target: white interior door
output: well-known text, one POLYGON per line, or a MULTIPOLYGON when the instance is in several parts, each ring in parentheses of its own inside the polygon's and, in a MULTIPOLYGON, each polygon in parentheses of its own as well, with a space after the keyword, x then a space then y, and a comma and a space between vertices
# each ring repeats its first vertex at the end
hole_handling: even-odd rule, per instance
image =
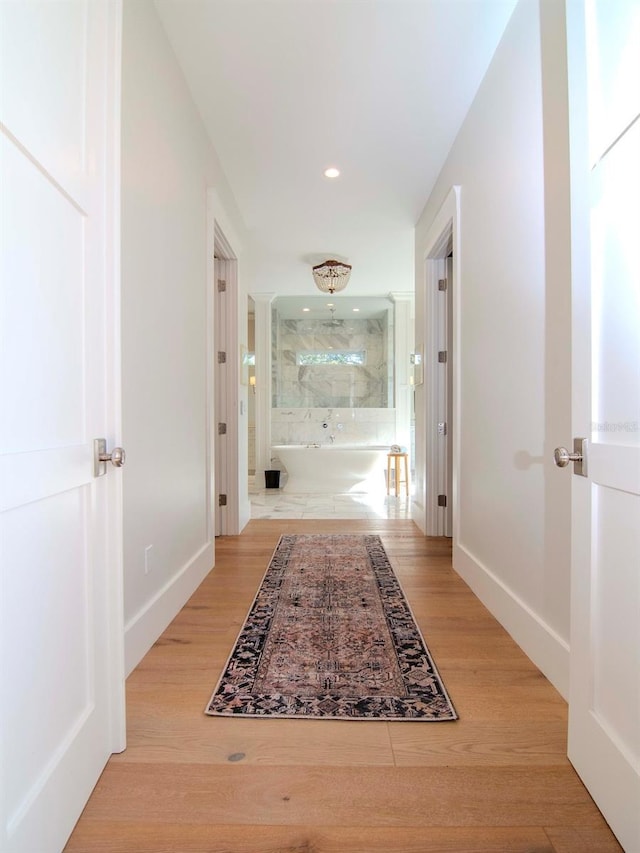
POLYGON ((435 481, 435 494, 432 494, 437 521, 436 536, 451 536, 451 460, 450 455, 451 443, 449 438, 452 427, 450 412, 451 393, 450 380, 450 362, 452 355, 450 347, 450 313, 449 306, 451 290, 451 264, 447 256, 433 262, 437 273, 437 291, 435 299, 436 313, 435 323, 436 327, 435 349, 431 354, 434 364, 436 379, 434 391, 436 398, 435 425, 437 436, 437 450, 436 463, 433 473, 435 481))
POLYGON ((574 436, 590 438, 587 477, 573 476, 571 662, 569 757, 627 853, 640 850, 640 120, 640 4, 635 0, 589 0, 585 3, 569 1, 567 22, 569 48, 572 208, 573 371, 572 375, 574 436))
POLYGON ((453 310, 454 275, 453 240, 453 227, 450 221, 432 249, 432 256, 425 259, 425 279, 427 302, 425 337, 426 409, 425 417, 426 471, 425 483, 426 521, 426 534, 430 535, 451 537, 453 533, 453 436, 455 427, 453 407, 453 361, 454 357, 453 310))
POLYGON ((107 476, 94 477, 93 438, 104 437, 112 447, 119 433, 117 238, 118 220, 117 123, 120 4, 106 0, 60 0, 56 2, 5 0, 0 5, 0 134, 2 181, 1 259, 0 478, 2 567, 1 632, 2 722, 2 799, 0 847, 6 853, 61 850, 111 752, 124 747, 124 711, 120 475, 110 464, 107 476))
POLYGON ((229 456, 229 441, 231 434, 229 428, 228 397, 230 386, 229 375, 231 355, 229 351, 227 315, 227 303, 229 295, 228 261, 216 256, 214 264, 214 302, 215 330, 214 377, 215 399, 214 436, 215 448, 214 459, 215 483, 214 508, 216 536, 229 534, 229 501, 230 485, 228 468, 229 456))
MULTIPOLYGON (((239 465, 238 416, 239 408, 238 391, 240 364, 240 356, 237 331, 238 325, 237 262, 223 234, 216 226, 215 236, 214 291, 214 405, 215 536, 239 534, 239 465)), ((245 402, 241 401, 241 415, 245 414, 245 402)))

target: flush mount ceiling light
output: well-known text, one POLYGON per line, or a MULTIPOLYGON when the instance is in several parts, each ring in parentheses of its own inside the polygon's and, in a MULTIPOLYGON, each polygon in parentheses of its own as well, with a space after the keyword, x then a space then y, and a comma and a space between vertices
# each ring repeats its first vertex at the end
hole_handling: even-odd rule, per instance
POLYGON ((344 289, 348 283, 352 268, 351 265, 335 260, 327 260, 322 263, 312 267, 313 277, 317 287, 324 293, 328 293, 332 294, 344 289))
POLYGON ((324 172, 325 177, 330 178, 336 178, 340 175, 340 171, 337 168, 333 167, 329 167, 331 168, 327 168, 324 172))

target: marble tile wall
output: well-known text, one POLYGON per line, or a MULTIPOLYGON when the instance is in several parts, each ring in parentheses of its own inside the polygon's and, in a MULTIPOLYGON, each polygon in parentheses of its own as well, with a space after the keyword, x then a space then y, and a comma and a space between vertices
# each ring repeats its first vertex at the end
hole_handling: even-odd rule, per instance
POLYGON ((334 436, 334 444, 362 444, 389 445, 396 443, 395 428, 396 414, 394 409, 380 408, 304 407, 272 408, 271 421, 271 434, 272 444, 293 444, 330 443, 330 435, 334 436))
POLYGON ((292 320, 279 318, 276 311, 274 315, 273 390, 273 408, 293 407, 384 408, 388 405, 389 385, 389 356, 385 321, 377 319, 320 321, 316 320, 292 320), (299 353, 353 351, 365 353, 365 365, 298 365, 297 358, 299 353))

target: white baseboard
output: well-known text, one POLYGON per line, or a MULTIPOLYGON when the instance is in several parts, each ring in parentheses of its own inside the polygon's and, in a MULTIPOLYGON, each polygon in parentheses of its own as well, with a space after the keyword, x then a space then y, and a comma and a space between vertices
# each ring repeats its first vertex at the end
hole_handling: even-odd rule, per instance
POLYGON ((213 567, 214 561, 214 551, 213 542, 208 542, 187 562, 125 626, 125 676, 129 675, 184 605, 213 567))
POLYGON ((426 537, 426 529, 425 511, 423 505, 414 499, 411 503, 411 518, 420 530, 426 537))
POLYGON ((239 533, 241 532, 251 519, 251 504, 249 500, 240 504, 239 511, 239 533))
POLYGON ((456 543, 454 547, 453 560, 454 568, 481 601, 500 623, 525 653, 567 701, 569 694, 569 645, 537 614, 485 566, 479 561, 463 546, 456 543))

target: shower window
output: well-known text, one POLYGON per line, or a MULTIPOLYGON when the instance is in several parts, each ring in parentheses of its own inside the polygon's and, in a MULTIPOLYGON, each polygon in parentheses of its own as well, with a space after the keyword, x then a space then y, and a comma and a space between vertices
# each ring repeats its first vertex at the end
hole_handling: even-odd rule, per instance
POLYGON ((331 351, 308 352, 298 352, 296 358, 296 364, 299 366, 324 365, 346 365, 350 366, 355 365, 361 366, 366 364, 366 351, 331 351))

